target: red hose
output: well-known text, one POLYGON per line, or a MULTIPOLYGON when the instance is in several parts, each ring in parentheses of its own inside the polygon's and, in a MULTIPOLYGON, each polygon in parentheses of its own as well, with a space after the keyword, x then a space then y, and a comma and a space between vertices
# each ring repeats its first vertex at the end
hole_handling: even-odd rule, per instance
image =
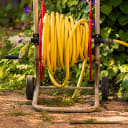
POLYGON ((92 81, 92 1, 90 1, 89 6, 90 4, 89 18, 89 80, 92 81))
POLYGON ((43 20, 45 13, 45 4, 43 0, 41 4, 40 18, 40 27, 39 40, 39 54, 40 60, 39 64, 40 72, 40 79, 43 80, 44 78, 44 71, 45 69, 42 63, 42 36, 43 24, 43 20))

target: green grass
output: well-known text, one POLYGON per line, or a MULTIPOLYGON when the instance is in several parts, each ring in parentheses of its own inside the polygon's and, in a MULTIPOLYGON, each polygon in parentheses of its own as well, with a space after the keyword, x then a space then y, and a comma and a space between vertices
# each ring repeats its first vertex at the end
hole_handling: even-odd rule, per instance
POLYGON ((96 123, 94 119, 89 119, 87 120, 81 120, 83 121, 75 120, 70 122, 70 124, 95 124, 96 123))
POLYGON ((42 98, 38 100, 38 104, 50 106, 57 106, 62 107, 66 107, 74 105, 74 103, 75 103, 71 97, 56 97, 54 98, 48 99, 42 98))
POLYGON ((19 105, 32 105, 32 101, 29 101, 25 102, 19 103, 19 105))
POLYGON ((24 95, 24 92, 18 92, 19 95, 24 95))
POLYGON ((102 110, 98 108, 98 109, 95 110, 95 112, 102 112, 102 110))
POLYGON ((40 119, 44 121, 52 121, 53 117, 50 116, 46 111, 42 111, 41 114, 40 119))
POLYGON ((7 115, 12 116, 20 116, 31 115, 31 113, 24 112, 23 110, 17 109, 13 111, 8 113, 7 115))
POLYGON ((93 124, 95 122, 94 119, 89 119, 83 122, 86 124, 93 124))

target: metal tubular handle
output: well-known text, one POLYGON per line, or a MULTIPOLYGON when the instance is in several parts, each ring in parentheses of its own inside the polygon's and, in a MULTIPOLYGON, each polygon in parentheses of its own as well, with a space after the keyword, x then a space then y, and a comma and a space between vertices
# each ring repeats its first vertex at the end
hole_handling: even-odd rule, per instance
POLYGON ((19 59, 19 56, 17 55, 7 55, 6 54, 5 59, 19 59))

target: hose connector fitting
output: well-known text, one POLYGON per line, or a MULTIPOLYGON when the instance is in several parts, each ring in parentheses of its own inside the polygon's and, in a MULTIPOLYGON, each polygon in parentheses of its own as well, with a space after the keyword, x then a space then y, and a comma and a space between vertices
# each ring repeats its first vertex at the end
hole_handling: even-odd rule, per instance
POLYGON ((35 45, 39 45, 39 34, 33 34, 33 38, 31 38, 31 42, 35 45))
POLYGON ((96 34, 94 40, 95 45, 101 45, 99 44, 103 43, 103 39, 102 39, 100 34, 96 34))

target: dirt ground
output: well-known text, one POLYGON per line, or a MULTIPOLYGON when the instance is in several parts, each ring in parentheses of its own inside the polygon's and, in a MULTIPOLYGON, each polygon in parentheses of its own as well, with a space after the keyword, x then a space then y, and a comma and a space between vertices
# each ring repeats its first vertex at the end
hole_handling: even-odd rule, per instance
POLYGON ((26 100, 25 96, 23 92, 24 91, 16 91, 0 90, 0 128, 128 128, 128 103, 119 101, 110 100, 102 104, 97 111, 90 113, 55 113, 41 112, 37 112, 33 109, 31 105, 31 101, 26 100))

